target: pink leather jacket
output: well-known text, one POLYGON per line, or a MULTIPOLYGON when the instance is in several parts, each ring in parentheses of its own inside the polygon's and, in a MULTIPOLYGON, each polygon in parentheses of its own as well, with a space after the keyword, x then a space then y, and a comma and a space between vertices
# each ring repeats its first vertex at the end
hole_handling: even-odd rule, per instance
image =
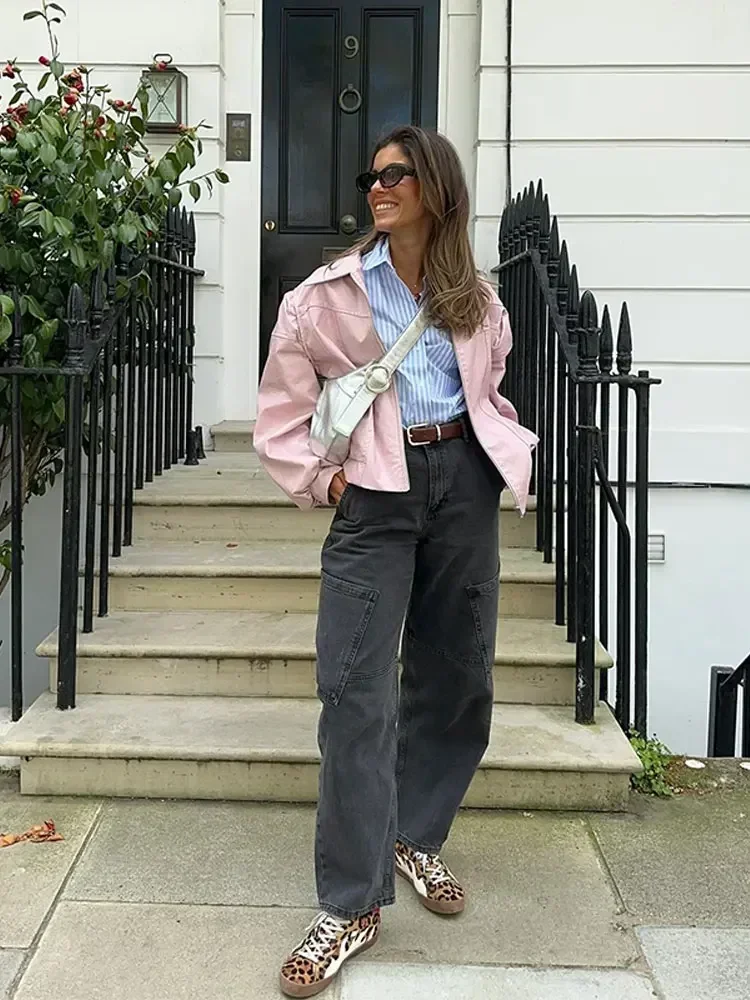
MULTIPOLYGON (((309 423, 321 388, 317 377, 338 377, 383 355, 383 345, 374 329, 358 253, 316 270, 309 278, 284 297, 271 341, 269 356, 260 384, 254 447, 270 476, 299 507, 328 506, 330 481, 341 468, 316 457, 309 448, 309 423)), ((512 342, 507 312, 493 292, 493 300, 480 330, 471 338, 454 342, 469 416, 478 440, 499 470, 522 513, 526 507, 532 463, 531 451, 537 442, 536 435, 519 425, 515 409, 498 391, 512 342)), ((342 469, 348 482, 368 489, 406 493, 409 483, 399 403, 395 385, 378 397, 353 434, 350 453, 342 469)))

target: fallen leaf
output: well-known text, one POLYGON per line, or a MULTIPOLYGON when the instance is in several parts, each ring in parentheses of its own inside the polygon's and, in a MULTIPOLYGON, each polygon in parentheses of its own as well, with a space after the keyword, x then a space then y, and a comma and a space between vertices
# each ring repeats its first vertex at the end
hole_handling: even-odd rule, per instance
POLYGON ((36 825, 32 827, 24 833, 20 834, 0 834, 0 848, 11 846, 23 842, 27 841, 35 843, 48 842, 56 842, 63 841, 64 837, 56 831, 56 827, 54 821, 50 819, 40 825, 36 825))

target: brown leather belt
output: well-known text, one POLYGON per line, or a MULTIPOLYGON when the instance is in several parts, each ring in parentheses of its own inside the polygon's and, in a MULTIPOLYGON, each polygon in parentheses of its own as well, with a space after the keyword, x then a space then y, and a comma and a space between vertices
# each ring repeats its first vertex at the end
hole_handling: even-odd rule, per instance
POLYGON ((403 429, 407 443, 413 446, 423 446, 467 436, 467 422, 460 418, 453 421, 437 425, 413 425, 403 429))

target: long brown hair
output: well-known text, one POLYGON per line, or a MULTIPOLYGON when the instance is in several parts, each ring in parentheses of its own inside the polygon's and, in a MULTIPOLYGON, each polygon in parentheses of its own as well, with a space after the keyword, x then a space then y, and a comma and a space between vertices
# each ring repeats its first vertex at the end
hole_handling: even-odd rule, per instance
MULTIPOLYGON (((429 296, 429 306, 432 323, 456 336, 469 337, 475 333, 485 318, 490 300, 489 286, 478 274, 468 236, 469 196, 463 169, 458 154, 450 141, 438 133, 415 126, 400 126, 382 138, 373 152, 373 161, 378 152, 390 145, 397 145, 416 171, 424 206, 432 217, 433 225, 425 259, 425 274, 429 296)), ((383 235, 374 228, 352 248, 364 254, 375 247, 383 235)))

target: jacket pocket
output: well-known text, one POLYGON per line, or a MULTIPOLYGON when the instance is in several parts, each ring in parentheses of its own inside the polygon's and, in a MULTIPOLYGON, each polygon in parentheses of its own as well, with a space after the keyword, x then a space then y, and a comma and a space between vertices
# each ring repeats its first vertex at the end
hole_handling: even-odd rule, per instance
POLYGON ((498 611, 499 573, 485 583, 477 585, 467 585, 466 591, 473 616, 478 657, 487 672, 491 671, 495 658, 495 646, 497 630, 498 611))
POLYGON ((337 705, 341 699, 359 652, 380 595, 378 591, 346 581, 322 571, 316 638, 317 662, 317 688, 320 699, 328 704, 337 705))

